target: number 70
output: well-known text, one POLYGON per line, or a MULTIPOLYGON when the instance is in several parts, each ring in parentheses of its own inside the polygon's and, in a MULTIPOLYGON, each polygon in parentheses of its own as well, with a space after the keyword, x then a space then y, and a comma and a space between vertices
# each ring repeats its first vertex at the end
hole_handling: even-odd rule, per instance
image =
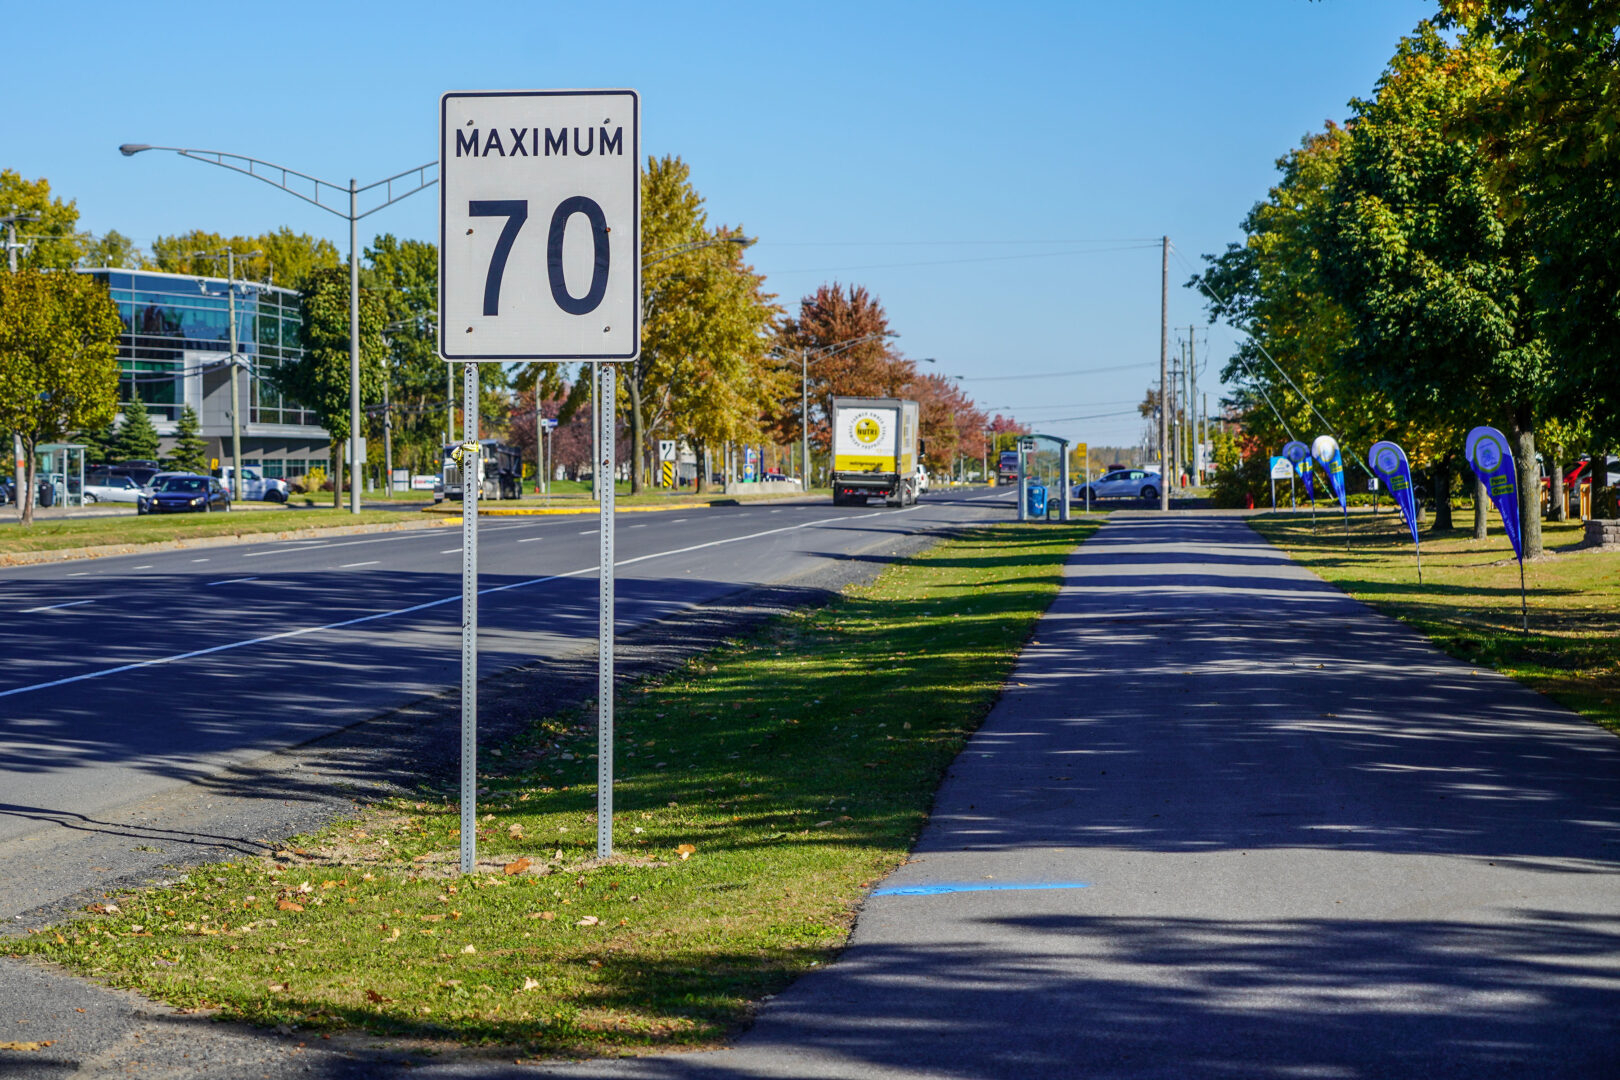
MULTIPOLYGON (((552 215, 546 245, 547 274, 553 301, 565 312, 575 315, 587 315, 599 306, 605 294, 610 264, 609 232, 604 213, 599 204, 587 196, 573 196, 561 201, 552 215), (590 224, 593 245, 594 265, 589 289, 582 297, 576 297, 569 293, 563 267, 563 243, 568 224, 575 214, 583 214, 590 224)), ((473 200, 468 203, 471 217, 503 217, 507 219, 493 249, 486 277, 482 314, 498 317, 502 281, 509 254, 528 217, 528 200, 473 200)))

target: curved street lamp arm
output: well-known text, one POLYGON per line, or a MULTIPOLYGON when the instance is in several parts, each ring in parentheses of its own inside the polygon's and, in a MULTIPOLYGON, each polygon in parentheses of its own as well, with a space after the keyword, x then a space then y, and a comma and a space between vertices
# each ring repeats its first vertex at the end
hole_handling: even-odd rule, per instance
POLYGON ((352 190, 347 186, 332 183, 292 169, 245 155, 213 150, 139 144, 123 144, 119 149, 126 157, 147 150, 164 150, 246 175, 284 191, 346 220, 351 219, 349 211, 323 201, 323 189, 328 189, 346 202, 351 194, 357 195, 383 186, 384 201, 353 217, 358 220, 437 182, 437 177, 427 178, 428 170, 438 168, 436 160, 352 190), (395 195, 394 184, 406 177, 416 177, 415 185, 395 195))

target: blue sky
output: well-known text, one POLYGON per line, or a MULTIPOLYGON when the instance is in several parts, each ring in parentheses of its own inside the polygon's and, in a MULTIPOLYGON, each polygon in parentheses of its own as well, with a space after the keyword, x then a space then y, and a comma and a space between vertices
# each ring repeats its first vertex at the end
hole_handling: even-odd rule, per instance
MULTIPOLYGON (((1135 441, 1141 422, 1127 411, 1158 373, 1159 235, 1172 237, 1170 321, 1196 324, 1206 390, 1235 340, 1224 326, 1205 329, 1201 304, 1182 285, 1200 256, 1238 238, 1238 221, 1274 180, 1274 159, 1370 90, 1400 37, 1435 8, 1417 0, 1138 0, 1128 3, 605 3, 294 3, 16 4, 8 14, 8 61, 0 67, 0 166, 50 180, 57 194, 77 200, 84 229, 121 231, 141 242, 194 228, 249 234, 284 225, 327 236, 347 251, 347 223, 246 178, 168 154, 118 155, 124 141, 242 152, 338 182, 369 181, 430 160, 436 153, 436 99, 445 89, 631 87, 642 93, 644 152, 685 158, 715 222, 741 224, 761 241, 749 254, 788 307, 824 280, 863 283, 881 298, 908 356, 937 358, 931 370, 958 377, 980 404, 1009 411, 1043 431, 1104 445, 1135 441)), ((361 222, 362 246, 377 232, 434 239, 437 200, 427 191, 361 222)))

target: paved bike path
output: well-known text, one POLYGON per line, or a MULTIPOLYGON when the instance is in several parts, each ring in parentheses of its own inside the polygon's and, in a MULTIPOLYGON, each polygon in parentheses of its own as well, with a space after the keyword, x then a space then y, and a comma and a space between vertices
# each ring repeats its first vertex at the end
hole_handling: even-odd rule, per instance
MULTIPOLYGON (((1113 1078, 1616 1077, 1620 1064, 1620 741, 1506 678, 1449 660, 1412 632, 1329 587, 1231 516, 1118 514, 1067 563, 1065 586, 1017 666, 1007 693, 955 765, 916 853, 866 904, 847 954, 763 1007, 756 1026, 727 1051, 552 1068, 545 1075, 701 1080, 754 1077, 1113 1078)), ((417 1075, 463 1075, 454 1065, 417 1075)))

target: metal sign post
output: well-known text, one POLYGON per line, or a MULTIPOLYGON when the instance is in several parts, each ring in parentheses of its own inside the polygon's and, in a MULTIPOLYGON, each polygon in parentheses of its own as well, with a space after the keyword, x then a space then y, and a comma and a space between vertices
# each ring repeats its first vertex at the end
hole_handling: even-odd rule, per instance
MULTIPOLYGON (((448 362, 465 361, 465 443, 476 443, 476 363, 524 360, 590 360, 600 436, 593 468, 601 482, 599 656, 599 857, 612 854, 613 634, 614 509, 613 504, 615 362, 634 362, 640 351, 641 285, 639 96, 633 91, 474 91, 445 93, 440 100, 439 354, 448 362)), ((462 871, 471 873, 476 857, 476 447, 464 456, 462 871)))
POLYGON ((613 724, 614 588, 615 539, 614 530, 615 492, 615 394, 617 373, 613 365, 599 365, 600 379, 598 390, 602 479, 600 504, 598 728, 598 820, 597 857, 602 860, 611 856, 613 836, 613 724))
POLYGON ((459 448, 463 507, 462 536, 462 614, 461 757, 460 794, 461 798, 460 871, 465 874, 473 873, 476 859, 477 719, 477 502, 480 474, 478 434, 478 373, 476 363, 463 364, 463 442, 459 448))

